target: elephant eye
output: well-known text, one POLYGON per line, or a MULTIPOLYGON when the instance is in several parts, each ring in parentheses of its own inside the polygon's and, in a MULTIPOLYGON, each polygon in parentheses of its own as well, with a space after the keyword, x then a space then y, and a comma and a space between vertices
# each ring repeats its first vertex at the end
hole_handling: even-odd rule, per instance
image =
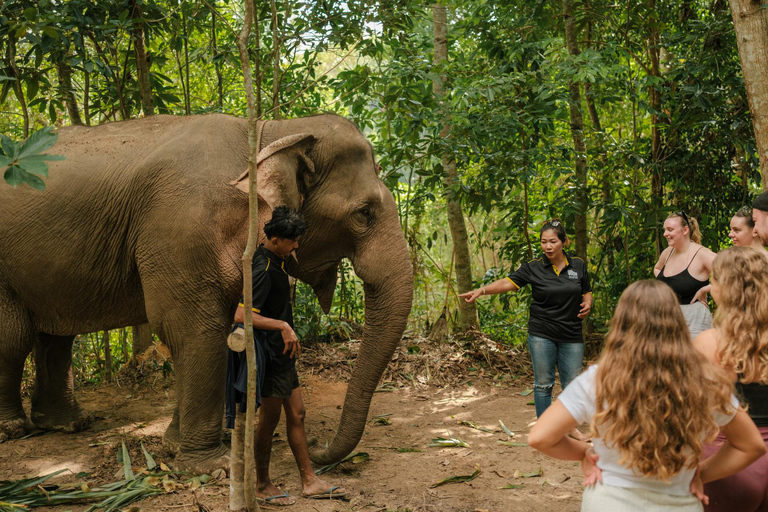
POLYGON ((357 210, 356 214, 360 217, 363 222, 368 226, 372 225, 374 218, 372 209, 369 205, 365 205, 357 210))

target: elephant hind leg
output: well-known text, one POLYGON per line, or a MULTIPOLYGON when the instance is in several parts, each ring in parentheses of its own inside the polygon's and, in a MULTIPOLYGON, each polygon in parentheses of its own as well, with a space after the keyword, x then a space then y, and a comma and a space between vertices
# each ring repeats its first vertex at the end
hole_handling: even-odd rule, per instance
POLYGON ((39 332, 37 342, 34 347, 34 357, 36 369, 36 383, 32 397, 32 406, 31 419, 38 428, 71 432, 80 430, 88 426, 90 419, 74 397, 74 381, 72 367, 72 347, 74 336, 55 336, 39 332))
POLYGON ((31 351, 35 340, 35 335, 28 312, 18 304, 10 293, 0 287, 0 370, 0 427, 0 442, 10 439, 20 437, 25 434, 28 426, 28 421, 22 405, 21 394, 21 383, 24 365, 27 357, 31 351))

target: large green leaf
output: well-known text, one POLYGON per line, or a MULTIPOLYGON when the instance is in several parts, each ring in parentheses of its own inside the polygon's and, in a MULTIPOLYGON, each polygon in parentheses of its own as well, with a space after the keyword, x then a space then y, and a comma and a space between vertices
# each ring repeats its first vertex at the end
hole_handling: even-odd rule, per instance
MULTIPOLYGON (((34 132, 22 145, 18 157, 20 159, 30 156, 39 154, 53 146, 56 142, 58 138, 58 134, 53 132, 53 127, 48 126, 34 132)), ((5 144, 3 141, 3 145, 5 148, 5 144)))
POLYGON ((5 135, 0 135, 0 146, 2 149, 2 153, 6 156, 11 157, 14 159, 16 158, 18 151, 18 147, 10 138, 5 135))
POLYGON ((21 167, 24 171, 46 177, 48 176, 48 165, 45 161, 40 158, 40 154, 39 156, 31 157, 19 160, 16 164, 17 166, 21 167))
POLYGON ((24 178, 25 182, 37 190, 45 190, 45 184, 43 180, 37 176, 33 174, 28 173, 24 172, 24 178))
POLYGON ((13 165, 6 170, 4 174, 4 178, 7 183, 13 187, 17 187, 21 185, 26 182, 25 177, 26 173, 22 169, 15 165, 13 165))

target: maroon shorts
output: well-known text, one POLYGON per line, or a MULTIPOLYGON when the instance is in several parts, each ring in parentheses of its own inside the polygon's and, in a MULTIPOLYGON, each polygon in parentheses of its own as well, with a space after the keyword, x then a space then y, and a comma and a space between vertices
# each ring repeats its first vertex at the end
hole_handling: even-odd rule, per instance
MULTIPOLYGON (((705 484, 704 491, 711 503, 703 508, 707 512, 768 512, 768 454, 766 454, 751 465, 735 475, 705 484)), ((713 455, 725 441, 725 437, 721 433, 712 444, 705 445, 703 459, 713 455)), ((768 448, 768 427, 758 427, 758 428, 768 448)))

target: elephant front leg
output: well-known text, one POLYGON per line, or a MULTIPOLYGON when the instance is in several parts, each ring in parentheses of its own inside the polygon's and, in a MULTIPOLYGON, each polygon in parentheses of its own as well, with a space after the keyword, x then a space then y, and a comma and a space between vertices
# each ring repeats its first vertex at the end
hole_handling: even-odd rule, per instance
POLYGON ((22 405, 20 390, 25 361, 31 350, 35 339, 33 329, 27 313, 0 288, 0 443, 10 439, 21 437, 26 433, 29 424, 22 405))
POLYGON ((38 428, 50 430, 59 430, 67 432, 75 432, 88 426, 90 419, 74 397, 74 382, 72 368, 72 352, 73 336, 54 336, 40 333, 34 348, 34 357, 36 369, 36 383, 32 397, 32 406, 31 419, 38 428))
POLYGON ((184 335, 185 346, 179 351, 179 340, 168 339, 172 349, 177 378, 177 407, 174 418, 165 435, 164 444, 168 446, 178 445, 177 465, 181 469, 195 473, 208 473, 219 468, 228 470, 229 466, 228 448, 222 444, 222 425, 224 409, 226 358, 225 331, 216 335, 184 335))

